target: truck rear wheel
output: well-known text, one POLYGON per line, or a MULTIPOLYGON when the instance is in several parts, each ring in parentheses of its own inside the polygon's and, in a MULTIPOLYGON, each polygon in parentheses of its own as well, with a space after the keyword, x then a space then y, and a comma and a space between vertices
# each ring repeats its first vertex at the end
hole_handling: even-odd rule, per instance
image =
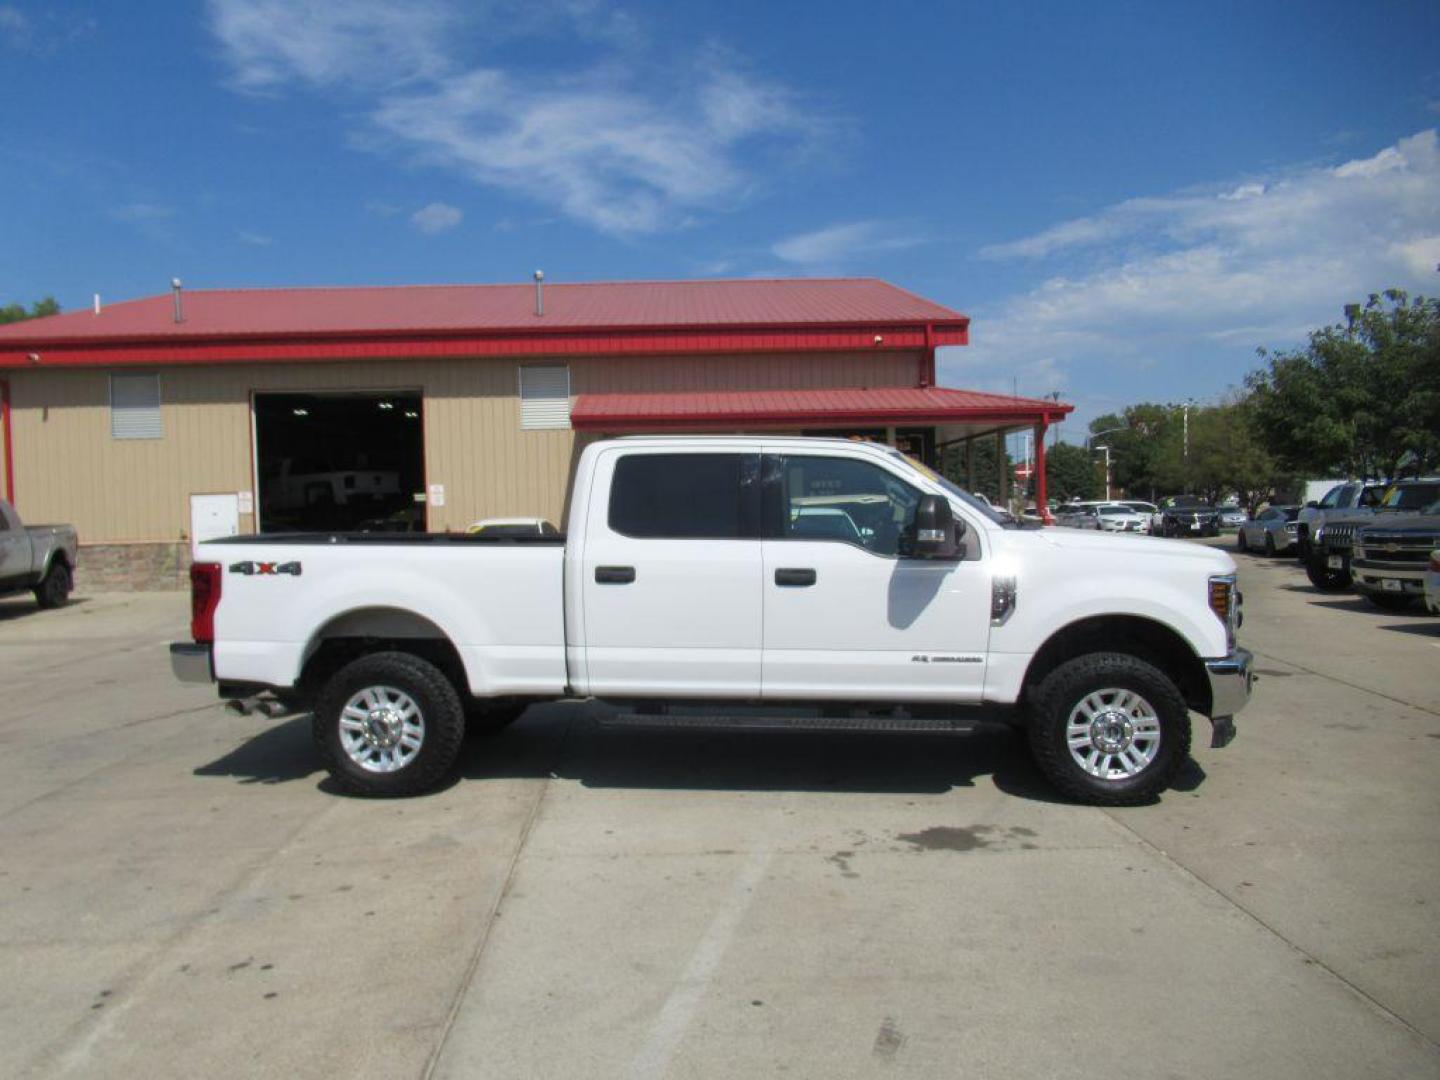
POLYGON ((1035 761, 1051 783, 1065 795, 1091 805, 1114 806, 1146 803, 1168 787, 1189 756, 1191 733, 1187 705, 1174 683, 1156 667, 1127 653, 1095 653, 1069 660, 1050 673, 1029 693, 1029 741, 1035 761))
POLYGON ((393 796, 417 794, 436 788, 454 763, 464 735, 465 721, 461 702, 450 680, 430 662, 404 652, 379 652, 356 659, 336 673, 321 690, 314 713, 313 736, 335 782, 348 791, 364 795, 393 796))
POLYGON ((73 588, 73 578, 67 565, 58 559, 51 564, 44 577, 33 591, 38 606, 43 609, 54 609, 65 605, 73 588))

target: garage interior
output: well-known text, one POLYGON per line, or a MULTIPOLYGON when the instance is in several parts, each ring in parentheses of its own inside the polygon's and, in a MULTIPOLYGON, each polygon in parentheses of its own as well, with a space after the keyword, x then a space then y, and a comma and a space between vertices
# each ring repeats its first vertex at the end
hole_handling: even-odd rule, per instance
POLYGON ((425 531, 426 523, 422 395, 417 391, 254 394, 258 526, 260 532, 353 530, 374 531, 425 531))

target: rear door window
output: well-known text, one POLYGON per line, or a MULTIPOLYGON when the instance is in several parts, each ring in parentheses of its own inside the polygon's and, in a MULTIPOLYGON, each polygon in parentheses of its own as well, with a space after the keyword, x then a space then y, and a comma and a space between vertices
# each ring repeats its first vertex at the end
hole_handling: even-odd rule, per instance
POLYGON ((759 454, 733 453, 668 454, 660 453, 633 453, 622 456, 616 463, 612 481, 608 518, 610 530, 633 538, 674 539, 757 539, 759 534, 759 454))

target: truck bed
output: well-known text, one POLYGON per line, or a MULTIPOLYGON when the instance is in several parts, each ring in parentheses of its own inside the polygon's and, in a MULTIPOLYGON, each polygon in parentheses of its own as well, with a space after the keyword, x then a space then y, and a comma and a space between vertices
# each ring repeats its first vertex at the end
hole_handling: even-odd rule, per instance
POLYGON ((563 537, 487 538, 463 534, 309 533, 262 535, 204 542, 196 546, 196 563, 219 563, 222 599, 215 616, 214 672, 224 681, 293 686, 319 639, 328 635, 378 639, 438 637, 453 643, 466 669, 470 690, 477 696, 560 694, 566 689, 563 537))

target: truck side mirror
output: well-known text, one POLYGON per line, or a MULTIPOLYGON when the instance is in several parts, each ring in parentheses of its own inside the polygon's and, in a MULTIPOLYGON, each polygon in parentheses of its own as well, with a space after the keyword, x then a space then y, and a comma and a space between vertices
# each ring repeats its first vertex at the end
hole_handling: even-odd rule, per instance
POLYGON ((963 542, 965 527, 964 522, 957 522, 947 499, 934 494, 927 494, 922 496, 915 513, 915 558, 956 561, 964 557, 965 549, 963 542))
POLYGON ((1306 507, 1312 509, 1318 509, 1319 505, 1318 501, 1313 500, 1306 502, 1306 507))

